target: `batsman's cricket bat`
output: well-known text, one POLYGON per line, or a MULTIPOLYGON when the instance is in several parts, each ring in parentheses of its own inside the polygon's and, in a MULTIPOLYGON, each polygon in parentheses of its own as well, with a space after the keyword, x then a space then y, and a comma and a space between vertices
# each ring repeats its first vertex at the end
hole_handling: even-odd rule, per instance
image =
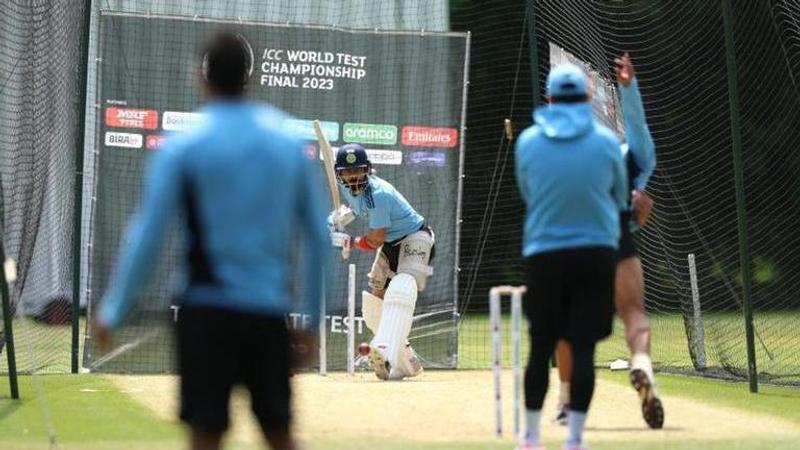
POLYGON ((313 120, 313 127, 318 140, 324 164, 325 170, 334 210, 338 211, 341 204, 337 185, 334 167, 334 161, 335 159, 328 141, 325 136, 318 120, 313 120))

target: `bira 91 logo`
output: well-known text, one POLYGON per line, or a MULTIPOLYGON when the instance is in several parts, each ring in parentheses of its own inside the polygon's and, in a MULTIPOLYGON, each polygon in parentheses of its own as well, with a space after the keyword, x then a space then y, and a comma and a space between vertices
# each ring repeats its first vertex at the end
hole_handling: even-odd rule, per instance
POLYGON ((158 112, 155 110, 150 110, 123 108, 108 107, 105 112, 105 121, 107 126, 112 127, 126 128, 155 129, 158 127, 158 112))
POLYGON ((143 139, 142 135, 133 133, 110 132, 106 132, 104 142, 106 146, 112 147, 141 148, 143 144, 143 139))

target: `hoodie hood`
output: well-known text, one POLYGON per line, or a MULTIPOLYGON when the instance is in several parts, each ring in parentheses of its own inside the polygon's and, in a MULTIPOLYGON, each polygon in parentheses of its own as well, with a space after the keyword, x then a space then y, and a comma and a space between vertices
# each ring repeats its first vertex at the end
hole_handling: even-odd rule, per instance
POLYGON ((571 139, 582 136, 586 134, 593 129, 594 122, 592 106, 589 102, 582 103, 557 103, 538 108, 534 111, 533 115, 534 123, 541 128, 542 133, 548 138, 553 139, 571 139))

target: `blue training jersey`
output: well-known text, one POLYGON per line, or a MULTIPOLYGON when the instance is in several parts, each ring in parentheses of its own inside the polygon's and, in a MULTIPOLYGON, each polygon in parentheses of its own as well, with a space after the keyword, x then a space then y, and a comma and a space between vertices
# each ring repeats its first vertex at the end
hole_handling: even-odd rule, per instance
POLYGON ((620 232, 619 216, 627 201, 627 181, 618 139, 612 130, 595 121, 590 103, 567 104, 557 103, 537 109, 534 114, 534 125, 526 129, 517 140, 515 149, 517 182, 526 206, 522 252, 524 256, 563 249, 596 246, 618 247, 620 232))
POLYGON ((127 231, 116 272, 100 307, 99 320, 110 327, 118 326, 135 302, 135 298, 145 284, 170 222, 183 210, 187 219, 186 236, 188 243, 188 282, 181 296, 182 305, 209 306, 272 316, 283 316, 291 309, 310 315, 313 324, 318 320, 325 251, 328 246, 324 211, 314 169, 305 156, 300 143, 280 129, 284 114, 275 109, 243 101, 216 101, 201 109, 207 120, 193 130, 170 138, 151 156, 145 175, 143 200, 127 231), (304 267, 299 276, 304 276, 306 297, 293 309, 288 284, 293 236, 298 236, 302 241, 304 267))
POLYGON ((656 165, 655 145, 647 124, 642 100, 638 85, 638 80, 634 77, 628 87, 619 84, 619 88, 625 131, 626 144, 622 147, 627 164, 630 190, 644 191, 648 181, 653 172, 656 165))
POLYGON ((365 192, 357 196, 353 196, 347 188, 340 184, 337 186, 350 207, 356 215, 367 220, 369 229, 386 229, 386 242, 395 241, 414 232, 419 231, 424 222, 424 218, 414 210, 404 196, 388 182, 374 175, 369 175, 369 192, 365 192))

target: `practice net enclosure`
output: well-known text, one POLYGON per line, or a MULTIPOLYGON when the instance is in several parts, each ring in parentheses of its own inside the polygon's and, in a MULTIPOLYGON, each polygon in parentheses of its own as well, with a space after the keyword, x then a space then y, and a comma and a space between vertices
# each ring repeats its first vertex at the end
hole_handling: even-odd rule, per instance
MULTIPOLYGON (((202 103, 200 80, 200 47, 219 30, 233 30, 241 35, 253 51, 254 68, 249 85, 249 97, 272 104, 293 116, 282 125, 305 142, 305 154, 319 166, 319 184, 324 180, 323 166, 311 121, 318 119, 334 150, 347 142, 364 144, 378 175, 392 183, 425 218, 436 234, 436 248, 432 276, 418 300, 410 340, 427 367, 455 368, 457 361, 457 315, 459 224, 469 37, 464 33, 442 33, 345 29, 323 26, 275 24, 100 12, 97 147, 91 220, 90 306, 96 308, 114 272, 123 233, 141 195, 143 169, 149 153, 157 151, 162 141, 204 119, 196 111, 202 103)), ((114 372, 168 372, 174 369, 171 323, 181 317, 174 296, 184 258, 180 230, 184 221, 176 220, 158 261, 153 261, 153 276, 143 290, 136 308, 118 334, 118 350, 104 356, 88 340, 83 365, 92 370, 114 372)), ((343 369, 346 362, 346 333, 349 326, 355 327, 356 343, 372 339, 360 316, 360 291, 367 288, 367 276, 375 254, 354 252, 348 262, 332 254, 333 273, 326 288, 328 369, 343 369), (356 263, 357 318, 352 325, 347 320, 347 264, 356 263)), ((306 319, 297 313, 286 318, 290 326, 302 326, 306 319)), ((367 231, 362 221, 348 227, 352 235, 367 231)), ((303 282, 294 278, 294 292, 303 291, 303 282)))

